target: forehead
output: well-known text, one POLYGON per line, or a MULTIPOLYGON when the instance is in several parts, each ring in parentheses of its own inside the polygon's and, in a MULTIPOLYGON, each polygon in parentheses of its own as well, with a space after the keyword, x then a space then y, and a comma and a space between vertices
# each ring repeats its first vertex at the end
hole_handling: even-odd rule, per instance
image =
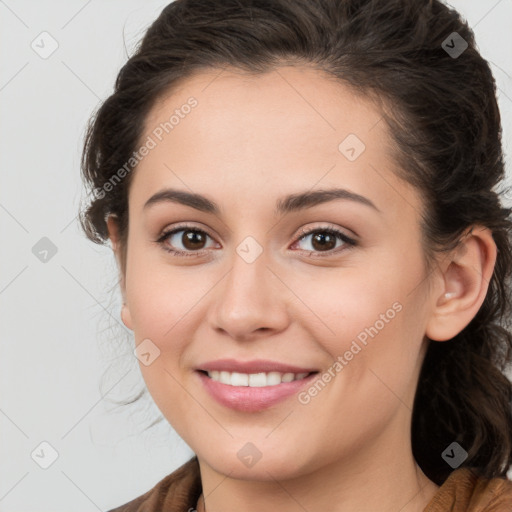
POLYGON ((388 183, 397 179, 391 173, 394 163, 390 153, 389 135, 380 111, 370 99, 357 95, 346 86, 315 69, 287 66, 257 76, 231 70, 214 70, 198 73, 182 81, 154 105, 146 119, 142 141, 153 139, 154 146, 137 167, 129 196, 142 207, 141 202, 163 186, 176 186, 217 195, 228 187, 230 191, 237 190, 241 201, 249 198, 262 200, 275 190, 277 195, 312 188, 323 188, 343 185, 356 192, 367 191, 367 196, 379 197, 373 202, 394 201, 398 209, 396 187, 406 187, 405 183, 388 183))
MULTIPOLYGON (((240 142, 261 141, 266 134, 268 138, 280 137, 291 142, 298 135, 313 142, 323 141, 332 149, 332 140, 341 140, 349 133, 354 133, 361 139, 373 138, 370 133, 383 117, 369 97, 358 96, 353 90, 321 71, 306 67, 285 66, 262 74, 250 74, 233 70, 212 70, 199 72, 181 81, 154 105, 146 119, 144 132, 148 134, 161 123, 169 120, 173 113, 184 108, 191 97, 198 103, 189 114, 180 117, 179 122, 171 130, 182 132, 183 136, 189 135, 186 125, 192 125, 195 139, 205 136, 210 140, 228 134, 232 140, 237 134, 240 142), (187 123, 183 122, 187 117, 191 118, 187 123)), ((374 141, 367 140, 374 144, 380 140, 384 126, 380 126, 374 141)))

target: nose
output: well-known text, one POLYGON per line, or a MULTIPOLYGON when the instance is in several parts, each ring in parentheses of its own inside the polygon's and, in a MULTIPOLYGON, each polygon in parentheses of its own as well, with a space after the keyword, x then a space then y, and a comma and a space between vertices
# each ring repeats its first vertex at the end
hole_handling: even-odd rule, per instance
POLYGON ((234 254, 232 268, 215 288, 208 314, 209 322, 213 329, 238 341, 246 341, 270 336, 284 330, 289 323, 289 302, 293 295, 278 277, 276 271, 269 267, 265 252, 250 264, 236 253, 234 254))

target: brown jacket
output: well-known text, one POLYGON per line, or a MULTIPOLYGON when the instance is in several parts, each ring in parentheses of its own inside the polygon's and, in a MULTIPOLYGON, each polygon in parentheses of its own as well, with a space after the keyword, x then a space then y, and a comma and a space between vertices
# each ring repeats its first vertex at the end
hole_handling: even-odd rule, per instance
MULTIPOLYGON (((424 512, 512 512, 512 481, 502 478, 487 479, 477 476, 470 470, 466 468, 459 468, 451 473, 424 510, 424 512)), ((198 459, 194 457, 172 473, 166 476, 151 489, 144 494, 127 503, 107 512, 188 512, 196 507, 197 500, 201 492, 201 484, 198 459)))

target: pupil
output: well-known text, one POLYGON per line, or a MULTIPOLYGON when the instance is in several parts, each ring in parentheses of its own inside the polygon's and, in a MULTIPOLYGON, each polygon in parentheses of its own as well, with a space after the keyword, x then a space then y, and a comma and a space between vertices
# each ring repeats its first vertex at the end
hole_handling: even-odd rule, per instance
POLYGON ((312 244, 315 249, 326 249, 328 250, 334 248, 335 244, 335 237, 328 233, 318 233, 314 235, 312 244), (316 246, 318 242, 320 243, 318 247, 316 246), (329 246, 329 241, 330 243, 331 246, 329 246))
MULTIPOLYGON (((315 249, 320 249, 329 250, 335 247, 335 237, 328 233, 316 233, 313 238, 313 245, 315 249)), ((186 231, 184 233, 182 241, 185 247, 189 249, 195 249, 200 248, 204 241, 203 237, 201 233, 196 231, 186 231)))
POLYGON ((185 231, 183 237, 182 242, 184 246, 188 249, 195 249, 199 248, 204 241, 202 234, 196 231, 185 231))

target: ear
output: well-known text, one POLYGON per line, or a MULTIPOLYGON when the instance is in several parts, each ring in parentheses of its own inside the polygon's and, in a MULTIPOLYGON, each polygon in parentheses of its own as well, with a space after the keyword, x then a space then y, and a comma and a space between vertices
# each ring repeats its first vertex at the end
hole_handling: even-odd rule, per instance
POLYGON ((123 269, 121 253, 121 246, 119 234, 119 227, 117 215, 111 214, 108 217, 106 222, 110 240, 111 242, 118 268, 120 280, 119 279, 123 303, 121 311, 121 318, 125 326, 131 330, 132 330, 132 322, 128 304, 127 303, 126 296, 125 277, 123 273, 123 269))
POLYGON ((478 312, 485 298, 494 269, 497 255, 497 249, 491 231, 484 227, 473 227, 466 236, 462 238, 461 244, 445 259, 440 267, 441 272, 437 286, 433 287, 436 291, 432 297, 432 314, 427 323, 426 336, 435 341, 445 341, 451 339, 459 333, 468 325, 478 312))

